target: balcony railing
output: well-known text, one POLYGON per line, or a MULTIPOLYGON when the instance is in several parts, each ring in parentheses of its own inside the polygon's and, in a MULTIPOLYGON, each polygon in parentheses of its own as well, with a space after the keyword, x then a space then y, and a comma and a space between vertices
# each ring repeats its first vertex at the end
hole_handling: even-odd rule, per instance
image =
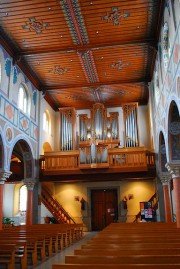
POLYGON ((43 155, 45 156, 41 156, 41 160, 40 158, 41 164, 41 169, 45 170, 45 171, 64 170, 74 170, 79 169, 79 150, 74 150, 76 151, 58 152, 48 152, 43 155))
POLYGON ((149 167, 155 167, 155 160, 154 153, 149 151, 144 147, 128 148, 109 148, 109 149, 105 146, 99 147, 96 153, 96 158, 94 159, 91 154, 89 146, 87 145, 80 148, 80 150, 71 151, 63 152, 49 152, 44 154, 44 156, 41 156, 40 163, 41 170, 45 173, 56 172, 60 172, 66 169, 66 173, 71 170, 71 173, 76 170, 77 171, 83 169, 104 168, 115 169, 120 172, 138 171, 147 171, 149 167), (83 158, 81 157, 83 153, 83 158))
POLYGON ((147 170, 147 166, 146 151, 144 147, 140 148, 142 147, 136 148, 124 148, 120 149, 120 148, 109 149, 108 153, 109 163, 109 167, 112 168, 125 168, 132 167, 143 168, 146 170, 147 170))

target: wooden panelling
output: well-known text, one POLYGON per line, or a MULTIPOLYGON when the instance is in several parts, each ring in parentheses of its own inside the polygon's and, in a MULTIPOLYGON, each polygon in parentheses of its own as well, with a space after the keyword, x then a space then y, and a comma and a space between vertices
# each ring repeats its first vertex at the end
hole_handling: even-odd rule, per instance
POLYGON ((72 106, 77 109, 90 108, 94 103, 99 102, 104 103, 105 106, 110 107, 121 105, 128 102, 137 102, 140 104, 146 104, 148 100, 148 92, 147 87, 148 83, 151 79, 153 70, 160 25, 161 23, 164 0, 122 0, 124 1, 115 0, 111 1, 107 0, 69 0, 63 1, 51 0, 2 0, 0 14, 1 33, 2 37, 0 41, 3 46, 5 45, 7 50, 10 51, 16 62, 26 73, 36 87, 40 90, 46 92, 45 98, 56 111, 60 107, 72 106))

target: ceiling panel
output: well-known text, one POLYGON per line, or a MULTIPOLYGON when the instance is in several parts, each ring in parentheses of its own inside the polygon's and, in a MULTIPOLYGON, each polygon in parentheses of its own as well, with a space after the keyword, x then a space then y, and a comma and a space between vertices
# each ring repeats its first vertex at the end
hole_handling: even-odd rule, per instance
POLYGON ((0 18, 1 30, 0 42, 12 55, 15 64, 19 65, 32 82, 43 94, 45 98, 54 109, 58 111, 58 107, 72 106, 78 109, 89 108, 96 102, 102 102, 106 106, 111 107, 121 105, 127 102, 137 102, 145 105, 148 101, 148 83, 151 79, 153 71, 159 32, 162 18, 164 0, 96 0, 92 1, 82 0, 64 0, 60 1, 54 0, 1 0, 0 18))

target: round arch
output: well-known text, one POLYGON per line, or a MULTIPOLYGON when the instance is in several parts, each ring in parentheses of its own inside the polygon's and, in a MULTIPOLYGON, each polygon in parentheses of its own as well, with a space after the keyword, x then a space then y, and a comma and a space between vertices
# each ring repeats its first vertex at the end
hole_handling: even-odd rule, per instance
POLYGON ((158 172, 167 172, 167 170, 165 166, 165 165, 167 162, 166 147, 164 135, 162 131, 159 134, 159 157, 158 155, 159 159, 158 157, 159 163, 159 169, 160 171, 158 172))
POLYGON ((46 141, 43 145, 42 152, 43 155, 44 153, 45 152, 51 152, 52 150, 52 149, 51 145, 47 142, 46 141))
POLYGON ((178 107, 175 101, 173 100, 172 100, 169 107, 168 122, 168 137, 169 151, 168 149, 169 157, 169 161, 179 161, 180 159, 180 115, 178 107))
POLYGON ((11 163, 11 159, 13 155, 16 155, 22 162, 24 171, 23 176, 23 178, 34 178, 35 171, 34 170, 35 165, 34 164, 34 157, 33 150, 29 142, 26 138, 22 136, 19 136, 14 140, 9 153, 9 162, 8 160, 9 165, 9 169, 10 169, 11 163))
POLYGON ((7 154, 5 148, 6 143, 4 137, 1 127, 0 130, 0 169, 3 169, 8 170, 7 164, 6 162, 7 158, 7 154))

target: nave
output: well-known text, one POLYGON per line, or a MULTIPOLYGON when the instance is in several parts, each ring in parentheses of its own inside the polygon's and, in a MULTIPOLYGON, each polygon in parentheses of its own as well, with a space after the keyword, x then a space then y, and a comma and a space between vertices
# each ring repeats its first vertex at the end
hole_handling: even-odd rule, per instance
MULTIPOLYGON (((97 235, 97 232, 84 232, 84 234, 83 238, 79 241, 61 251, 57 254, 56 254, 49 258, 45 261, 42 263, 33 268, 36 269, 52 269, 52 264, 61 264, 65 263, 65 256, 68 255, 72 255, 74 254, 74 250, 77 249, 81 248, 81 245, 87 244, 85 243, 90 240, 96 235, 97 235)), ((28 266, 28 269, 32 269, 32 266, 28 266)))

